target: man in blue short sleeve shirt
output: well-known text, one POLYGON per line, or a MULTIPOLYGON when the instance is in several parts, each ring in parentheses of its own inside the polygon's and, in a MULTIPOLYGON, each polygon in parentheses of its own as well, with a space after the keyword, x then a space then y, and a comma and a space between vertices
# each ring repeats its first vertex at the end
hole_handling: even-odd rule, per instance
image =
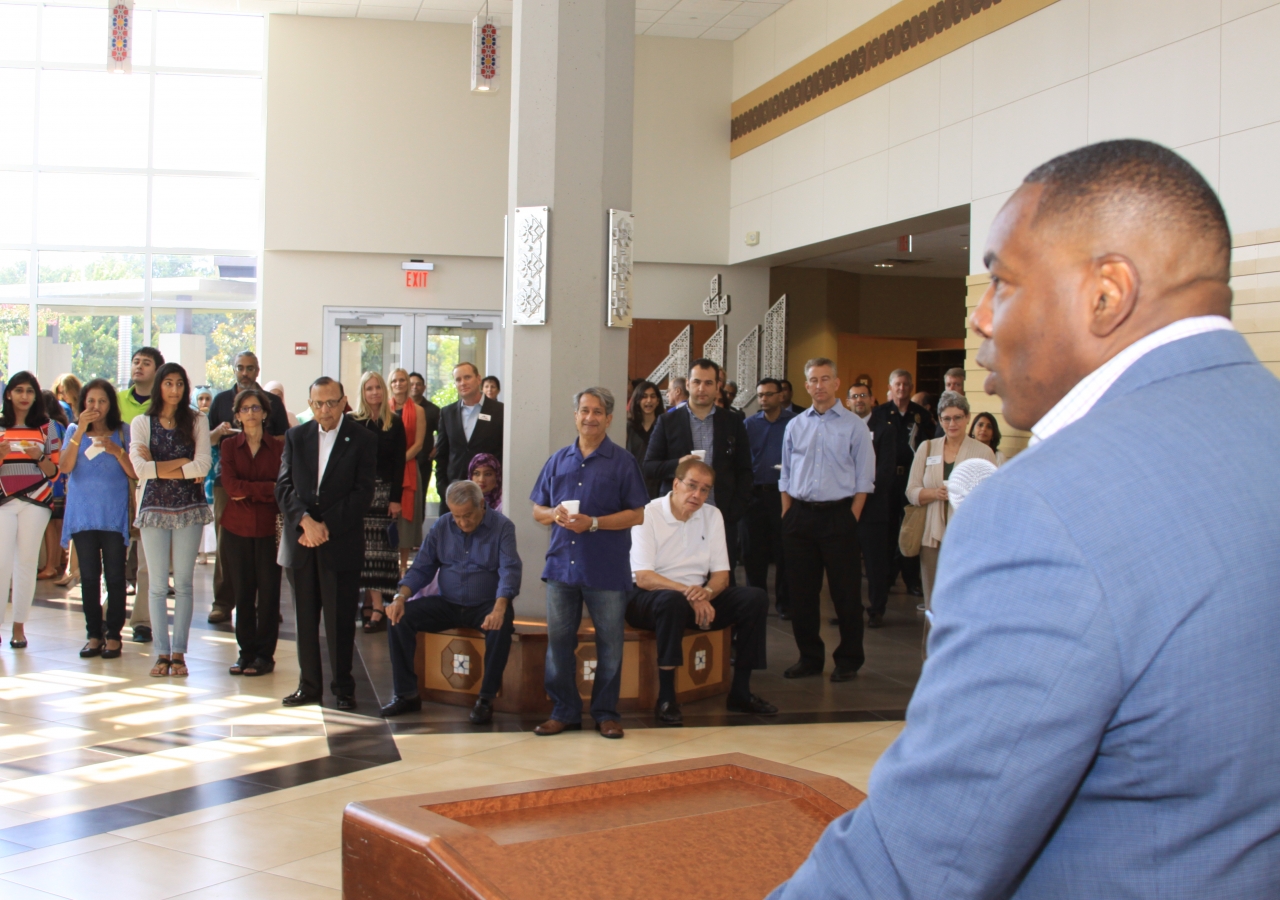
POLYGON ((548 643, 544 685, 554 704, 551 718, 535 729, 535 735, 546 736, 581 728, 582 700, 577 687, 575 653, 584 602, 595 627, 597 657, 594 669, 583 676, 592 682, 591 714, 601 735, 608 738, 623 738, 618 708, 626 603, 631 586, 630 553, 632 527, 642 523, 649 498, 638 463, 630 453, 613 443, 607 435, 614 408, 613 394, 602 386, 582 389, 573 399, 578 439, 549 458, 531 494, 536 522, 552 527, 543 578, 546 583, 548 643))

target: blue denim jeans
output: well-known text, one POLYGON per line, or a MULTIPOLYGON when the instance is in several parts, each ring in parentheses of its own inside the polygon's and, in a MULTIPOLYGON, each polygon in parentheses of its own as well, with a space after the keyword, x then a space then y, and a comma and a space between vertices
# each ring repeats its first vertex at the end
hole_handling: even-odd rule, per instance
POLYGON ((159 656, 186 652, 193 611, 193 578, 195 562, 203 531, 203 525, 196 524, 177 529, 149 528, 139 529, 145 554, 156 574, 150 580, 148 598, 156 652, 159 656), (172 639, 169 630, 167 604, 167 571, 171 553, 175 594, 172 639))
POLYGON ((575 655, 584 602, 595 627, 597 660, 593 675, 590 712, 596 722, 621 719, 617 709, 620 687, 627 593, 623 591, 593 589, 554 581, 546 581, 548 644, 545 671, 545 687, 554 704, 551 718, 570 724, 581 723, 583 703, 577 687, 577 661, 575 655))

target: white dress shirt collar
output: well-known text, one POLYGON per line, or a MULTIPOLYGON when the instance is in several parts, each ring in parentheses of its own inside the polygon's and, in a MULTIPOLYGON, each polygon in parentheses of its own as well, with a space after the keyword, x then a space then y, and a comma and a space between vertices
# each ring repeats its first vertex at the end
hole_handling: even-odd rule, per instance
POLYGON ((318 422, 318 459, 316 488, 318 490, 323 481, 329 459, 336 444, 336 440, 342 424, 342 418, 332 430, 326 431, 318 422))
POLYGON ((1211 315, 1180 319, 1134 342, 1081 380, 1047 413, 1031 428, 1032 434, 1029 444, 1034 445, 1051 437, 1059 431, 1085 416, 1125 372, 1141 358, 1155 349, 1182 339, 1217 330, 1235 330, 1231 321, 1222 316, 1211 315))

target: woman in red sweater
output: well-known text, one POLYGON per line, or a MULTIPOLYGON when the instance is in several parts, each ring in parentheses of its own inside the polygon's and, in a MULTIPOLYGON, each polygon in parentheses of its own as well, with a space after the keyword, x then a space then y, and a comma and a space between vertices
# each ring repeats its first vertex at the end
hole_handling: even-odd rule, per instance
POLYGON ((229 500, 222 519, 222 533, 219 548, 223 569, 234 588, 236 637, 240 652, 239 661, 229 669, 231 675, 260 676, 273 671, 278 632, 281 569, 277 562, 276 525, 278 510, 274 492, 284 446, 283 440, 266 433, 263 426, 271 403, 257 388, 248 388, 235 395, 233 413, 244 431, 223 440, 220 447, 221 479, 229 500))

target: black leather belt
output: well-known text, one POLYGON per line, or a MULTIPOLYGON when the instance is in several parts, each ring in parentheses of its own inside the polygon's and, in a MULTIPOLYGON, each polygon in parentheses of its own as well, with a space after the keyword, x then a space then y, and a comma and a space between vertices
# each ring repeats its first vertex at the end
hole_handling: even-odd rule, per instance
POLYGON ((851 497, 832 501, 818 501, 818 502, 795 499, 793 502, 802 507, 821 510, 842 507, 851 507, 854 498, 851 497))

